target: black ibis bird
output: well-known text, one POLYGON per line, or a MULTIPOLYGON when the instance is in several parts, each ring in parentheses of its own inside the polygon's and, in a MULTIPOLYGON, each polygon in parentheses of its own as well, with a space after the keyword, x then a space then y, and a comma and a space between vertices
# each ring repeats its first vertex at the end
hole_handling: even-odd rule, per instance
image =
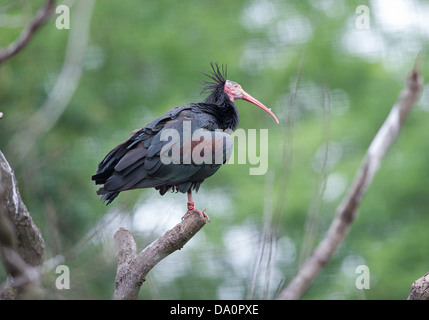
POLYGON ((194 210, 210 221, 205 212, 195 209, 192 194, 192 189, 197 192, 202 182, 207 178, 213 175, 229 158, 232 138, 227 134, 237 128, 239 121, 239 114, 234 101, 240 99, 247 101, 261 108, 267 112, 279 123, 272 111, 243 90, 238 83, 226 79, 226 68, 220 66, 211 62, 212 69, 209 74, 201 72, 210 79, 202 82, 206 85, 201 93, 209 93, 208 97, 202 103, 193 103, 177 107, 167 112, 153 121, 143 128, 133 132, 131 137, 111 150, 99 164, 96 173, 92 178, 96 184, 104 185, 96 192, 101 196, 101 201, 107 201, 107 205, 115 199, 121 191, 134 189, 155 187, 162 196, 169 190, 186 193, 188 198, 187 211, 183 219, 194 210), (192 158, 192 153, 198 147, 198 156, 205 156, 206 161, 197 161, 192 158), (177 132, 177 144, 172 142, 173 138, 165 138, 167 132, 177 132), (199 130, 198 139, 187 140, 185 135, 187 129, 191 136, 199 130), (175 149, 178 153, 175 161, 170 157, 175 149), (220 149, 221 155, 215 155, 215 151, 220 149), (171 149, 165 149, 169 144, 171 149))

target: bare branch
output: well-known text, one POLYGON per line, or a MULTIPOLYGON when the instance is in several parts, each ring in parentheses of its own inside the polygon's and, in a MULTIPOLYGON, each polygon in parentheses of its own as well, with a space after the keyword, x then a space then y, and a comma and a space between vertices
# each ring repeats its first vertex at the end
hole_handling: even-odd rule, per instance
POLYGON ((419 74, 418 70, 414 69, 409 75, 405 87, 401 93, 399 99, 392 109, 387 118, 370 145, 363 163, 360 168, 348 193, 337 209, 335 217, 332 222, 325 238, 321 241, 312 254, 305 262, 296 275, 285 289, 279 294, 278 299, 297 299, 301 297, 323 266, 329 261, 336 249, 345 237, 352 223, 357 215, 357 209, 363 196, 370 184, 385 154, 396 138, 410 110, 417 100, 421 92, 423 85, 423 79, 419 74))
MULTIPOLYGON (((6 284, 0 291, 0 297, 4 297, 7 291, 13 291, 29 283, 37 282, 39 273, 36 267, 42 265, 45 245, 42 235, 39 229, 32 220, 31 216, 22 200, 17 186, 17 182, 12 169, 0 150, 0 250, 6 270, 14 280, 9 279, 6 284)), ((9 297, 16 297, 18 293, 12 295, 8 294, 9 297)))
POLYGON ((114 236, 117 249, 117 260, 118 264, 117 273, 115 281, 115 289, 114 298, 117 300, 133 300, 137 299, 140 288, 147 274, 156 264, 169 255, 177 250, 179 250, 206 224, 206 220, 196 212, 193 213, 144 249, 144 250, 137 255, 137 246, 130 232, 122 228, 117 231, 114 236))
POLYGON ((47 21, 53 12, 55 4, 55 0, 47 0, 44 5, 37 13, 35 17, 27 26, 21 33, 17 40, 8 46, 6 49, 0 50, 0 64, 5 61, 11 58, 24 48, 28 43, 34 35, 39 28, 47 21))
POLYGON ((43 262, 44 241, 40 230, 35 224, 28 210, 23 202, 17 186, 17 182, 12 169, 1 151, 0 152, 0 212, 8 217, 13 226, 17 241, 18 252, 27 263, 31 265, 39 265, 43 262))

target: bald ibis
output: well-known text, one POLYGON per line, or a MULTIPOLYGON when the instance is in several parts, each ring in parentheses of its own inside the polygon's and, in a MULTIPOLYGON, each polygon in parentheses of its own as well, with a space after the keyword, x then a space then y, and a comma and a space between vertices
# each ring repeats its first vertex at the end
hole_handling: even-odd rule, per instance
POLYGON ((141 188, 149 188, 154 187, 162 196, 170 189, 177 192, 187 193, 188 198, 187 211, 183 218, 193 211, 197 211, 203 217, 210 221, 205 212, 195 209, 192 197, 192 189, 197 192, 202 182, 207 178, 213 175, 229 158, 228 151, 232 144, 232 139, 226 132, 231 132, 235 130, 239 122, 239 114, 234 100, 241 99, 249 102, 261 108, 267 112, 279 123, 275 115, 263 104, 244 91, 238 83, 226 79, 226 67, 220 67, 212 62, 210 74, 202 73, 210 79, 202 82, 206 85, 201 93, 210 93, 203 103, 193 103, 177 107, 167 112, 139 130, 133 132, 131 137, 111 150, 99 164, 96 174, 91 177, 97 185, 103 185, 96 193, 101 196, 101 201, 106 201, 108 206, 122 191, 141 188), (166 144, 171 144, 172 138, 165 139, 166 129, 177 130, 179 143, 176 150, 179 155, 175 161, 163 161, 163 155, 171 155, 174 150, 165 150, 166 144), (208 160, 215 160, 216 145, 213 149, 201 148, 213 145, 213 141, 219 141, 222 154, 219 161, 194 161, 191 154, 198 146, 201 154, 205 152, 210 153, 208 160), (205 134, 200 135, 199 140, 186 141, 184 132, 187 127, 191 134, 198 130, 207 134, 214 139, 201 139, 205 134))

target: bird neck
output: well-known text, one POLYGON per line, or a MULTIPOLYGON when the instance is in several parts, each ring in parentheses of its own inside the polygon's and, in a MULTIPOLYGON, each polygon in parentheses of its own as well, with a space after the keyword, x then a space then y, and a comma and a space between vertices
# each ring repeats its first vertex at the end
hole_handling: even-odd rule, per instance
POLYGON ((223 90, 217 90, 212 92, 204 101, 205 103, 214 104, 217 106, 210 111, 216 118, 220 128, 224 130, 229 129, 234 131, 237 127, 239 122, 239 115, 238 110, 233 101, 229 97, 223 90))
POLYGON ((238 110, 234 103, 230 101, 228 103, 220 105, 217 107, 219 111, 216 113, 220 115, 218 119, 220 127, 224 130, 229 129, 233 130, 234 132, 237 127, 239 122, 239 117, 238 110))

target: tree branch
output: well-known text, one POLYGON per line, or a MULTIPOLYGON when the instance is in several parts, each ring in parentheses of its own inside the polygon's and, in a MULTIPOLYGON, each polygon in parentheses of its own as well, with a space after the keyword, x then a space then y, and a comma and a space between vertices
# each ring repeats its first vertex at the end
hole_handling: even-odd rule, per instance
POLYGON ((117 273, 115 280, 115 287, 114 298, 117 300, 133 300, 137 299, 140 288, 147 274, 156 264, 169 255, 177 250, 179 250, 206 224, 206 220, 194 211, 193 213, 144 249, 137 255, 137 246, 132 235, 128 230, 121 228, 115 233, 114 237, 117 249, 117 260, 118 264, 117 273))
POLYGON ((0 64, 11 58, 24 48, 28 43, 34 35, 37 30, 48 20, 52 13, 54 9, 55 4, 55 0, 47 0, 44 5, 37 13, 35 17, 27 26, 21 33, 17 40, 16 40, 5 49, 1 50, 0 48, 0 64))
POLYGON ((415 281, 412 285, 412 287, 409 295, 407 300, 429 300, 429 273, 426 273, 425 275, 415 281))
POLYGON ((0 297, 17 297, 21 287, 27 284, 36 282, 38 277, 37 266, 42 265, 45 245, 41 232, 32 219, 30 214, 22 200, 17 186, 17 182, 12 169, 0 150, 0 251, 3 259, 3 263, 8 273, 15 281, 8 279, 6 284, 0 291, 0 297))
POLYGON ((416 67, 409 75, 405 87, 401 93, 399 99, 392 109, 390 113, 382 126, 379 130, 368 149, 363 163, 360 168, 348 193, 336 210, 336 214, 330 226, 326 236, 319 244, 308 259, 304 263, 296 275, 285 289, 279 294, 278 299, 297 299, 301 297, 323 266, 329 261, 336 249, 345 237, 352 223, 357 215, 357 210, 362 198, 370 184, 384 156, 389 148, 395 140, 409 112, 417 100, 421 92, 423 85, 423 79, 420 75, 416 67))

